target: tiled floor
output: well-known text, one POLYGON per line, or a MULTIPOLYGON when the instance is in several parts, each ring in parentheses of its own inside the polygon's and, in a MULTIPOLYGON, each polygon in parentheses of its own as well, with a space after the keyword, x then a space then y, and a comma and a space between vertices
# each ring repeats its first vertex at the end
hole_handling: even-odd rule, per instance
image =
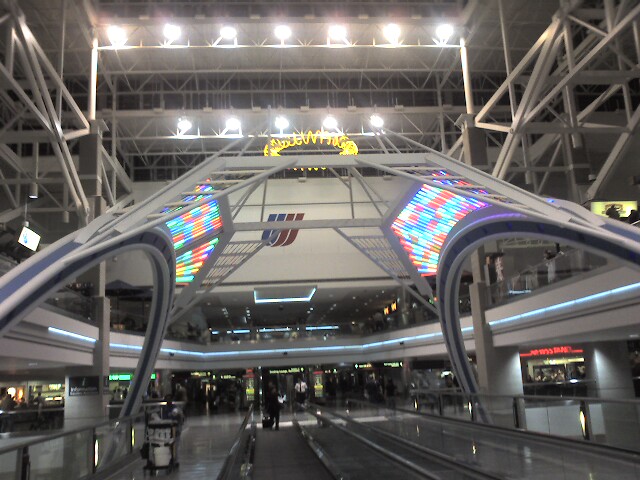
MULTIPOLYGON (((168 474, 161 470, 158 471, 158 476, 173 480, 188 479, 192 480, 216 478, 222 467, 229 451, 235 439, 246 412, 187 417, 183 430, 179 450, 180 467, 168 474)), ((111 478, 115 480, 139 480, 145 478, 144 466, 146 461, 141 460, 111 478)), ((149 477, 149 471, 145 475, 149 477)))

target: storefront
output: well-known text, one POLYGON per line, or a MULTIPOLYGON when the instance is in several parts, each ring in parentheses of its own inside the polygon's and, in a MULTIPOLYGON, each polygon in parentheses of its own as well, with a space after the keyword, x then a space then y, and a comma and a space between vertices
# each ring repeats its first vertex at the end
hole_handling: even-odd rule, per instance
POLYGON ((583 348, 571 345, 561 345, 559 346, 542 346, 520 353, 523 381, 525 394, 568 394, 577 395, 583 393, 581 389, 586 389, 587 379, 583 348))

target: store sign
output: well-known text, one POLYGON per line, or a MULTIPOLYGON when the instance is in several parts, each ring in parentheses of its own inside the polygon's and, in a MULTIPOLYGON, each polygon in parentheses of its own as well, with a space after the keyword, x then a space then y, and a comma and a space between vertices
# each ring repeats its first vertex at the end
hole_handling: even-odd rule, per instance
MULTIPOLYGON (((109 381, 131 381, 133 377, 133 374, 129 373, 115 373, 109 375, 109 381)), ((155 380, 156 378, 156 374, 152 372, 151 379, 151 380, 155 380)))
POLYGON ((362 369, 373 368, 372 364, 370 363, 364 363, 360 364, 356 364, 354 365, 356 369, 362 369))
POLYGON ((283 138, 272 138, 270 142, 265 145, 263 152, 265 156, 280 156, 280 152, 291 147, 313 144, 324 144, 335 147, 340 149, 340 155, 357 155, 358 151, 357 145, 345 135, 337 135, 323 130, 314 132, 309 130, 307 133, 294 134, 283 138))
POLYGON ((529 357, 544 357, 552 355, 579 354, 583 353, 585 351, 582 349, 577 349, 571 346, 566 346, 562 346, 544 347, 536 349, 532 349, 528 352, 524 353, 520 353, 520 357, 524 358, 529 357))
POLYGON ((382 365, 384 365, 384 367, 397 368, 399 368, 403 366, 403 362, 386 362, 382 365))
POLYGON ((302 373, 302 368, 298 367, 290 367, 292 368, 282 369, 269 369, 269 373, 272 374, 287 374, 302 373))
POLYGON ((85 376, 83 377, 69 377, 69 396, 90 396, 99 394, 100 378, 99 376, 85 376))

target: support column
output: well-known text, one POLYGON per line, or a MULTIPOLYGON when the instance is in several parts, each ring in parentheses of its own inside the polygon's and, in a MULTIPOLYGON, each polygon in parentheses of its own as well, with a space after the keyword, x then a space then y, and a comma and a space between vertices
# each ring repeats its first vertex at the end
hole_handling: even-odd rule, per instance
POLYGON ((162 369, 164 370, 157 370, 156 373, 159 377, 158 381, 157 379, 158 390, 161 398, 163 398, 167 395, 172 394, 172 383, 171 385, 172 374, 171 370, 162 369))
MULTIPOLYGON (((587 345, 585 349, 585 362, 587 379, 595 381, 595 386, 589 388, 589 397, 594 397, 612 399, 631 399, 635 397, 627 343, 622 340, 612 342, 599 342, 587 345)), ((592 430, 591 434, 593 439, 597 441, 604 441, 608 444, 624 448, 640 442, 640 433, 637 428, 637 413, 635 405, 622 403, 599 404, 595 402, 588 402, 588 413, 592 430)))
POLYGON ((485 317, 485 312, 488 302, 488 292, 485 282, 475 280, 481 278, 481 251, 472 256, 472 267, 475 282, 470 286, 472 317, 476 350, 477 378, 481 393, 500 395, 523 395, 523 387, 519 352, 517 347, 495 347, 493 343, 493 337, 485 317))
POLYGON ((592 343, 585 347, 585 362, 587 379, 596 381, 595 386, 589 389, 589 396, 614 399, 635 398, 631 369, 626 341, 592 343))
MULTIPOLYGON (((477 376, 480 392, 485 394, 522 395, 523 389, 519 353, 517 347, 502 347, 498 348, 494 346, 492 334, 485 318, 485 312, 489 303, 489 294, 484 274, 484 248, 480 248, 470 256, 474 282, 470 287, 471 308, 476 352, 477 376)), ((463 117, 464 124, 463 135, 464 161, 469 165, 476 166, 487 163, 486 146, 484 139, 484 132, 473 126, 473 116, 469 114, 463 117)), ((492 408, 492 416, 497 417, 497 410, 510 412, 511 405, 509 399, 504 406, 497 406, 494 401, 492 408)))
MULTIPOLYGON (((93 366, 69 369, 66 374, 65 427, 102 420, 108 415, 107 407, 110 399, 108 380, 110 365, 109 357, 110 339, 110 301, 105 297, 106 275, 106 266, 104 262, 79 276, 77 281, 92 284, 92 303, 91 320, 98 328, 98 337, 94 346, 93 366)), ((102 196, 102 169, 100 151, 102 136, 101 130, 96 122, 92 122, 91 133, 80 139, 80 149, 79 176, 90 205, 89 220, 93 220, 105 212, 106 204, 102 196)))

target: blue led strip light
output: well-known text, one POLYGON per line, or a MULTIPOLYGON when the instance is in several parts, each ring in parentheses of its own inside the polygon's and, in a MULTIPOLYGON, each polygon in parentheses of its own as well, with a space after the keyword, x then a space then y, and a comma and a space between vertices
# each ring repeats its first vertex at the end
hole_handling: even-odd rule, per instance
POLYGON ((520 320, 530 319, 532 317, 543 315, 554 311, 568 308, 601 299, 608 296, 615 296, 627 292, 635 290, 640 288, 640 283, 636 283, 620 287, 619 287, 606 291, 590 295, 580 298, 541 308, 520 314, 489 322, 490 327, 491 326, 514 322, 520 320))

